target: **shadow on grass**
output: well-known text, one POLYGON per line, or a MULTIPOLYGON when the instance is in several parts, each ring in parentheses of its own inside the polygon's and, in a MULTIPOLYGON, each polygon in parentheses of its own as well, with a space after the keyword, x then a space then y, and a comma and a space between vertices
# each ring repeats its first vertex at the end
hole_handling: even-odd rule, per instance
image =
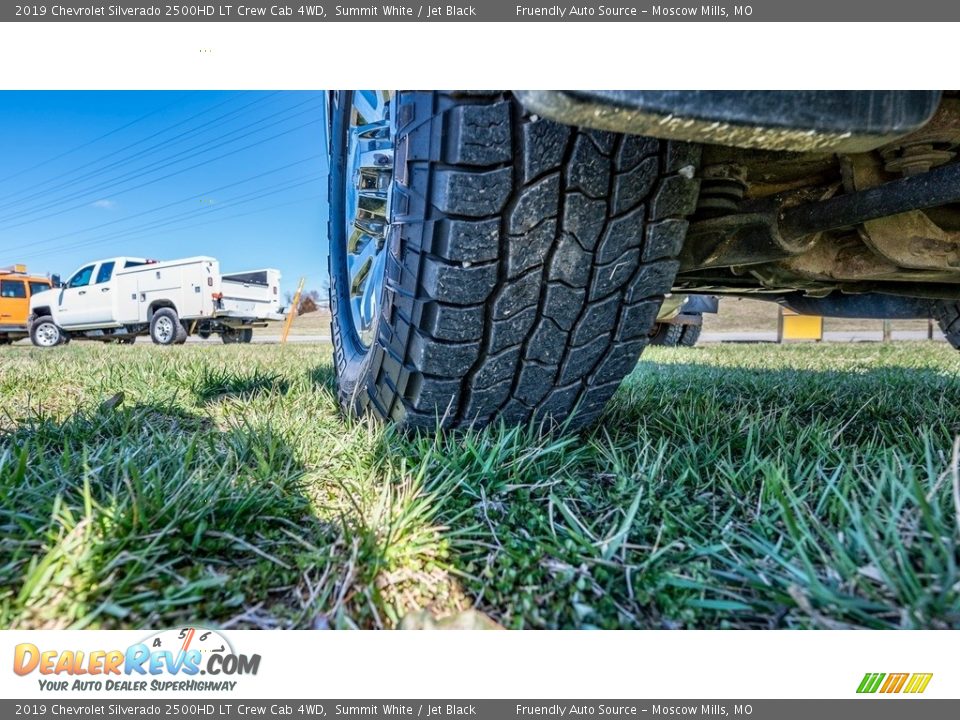
POLYGON ((336 375, 332 365, 328 365, 318 366, 309 372, 309 377, 313 384, 328 391, 334 399, 337 395, 336 380, 336 375))
POLYGON ((61 424, 41 417, 0 438, 0 623, 4 627, 165 627, 177 622, 247 627, 302 626, 311 622, 308 612, 324 599, 295 591, 305 578, 323 571, 330 559, 320 540, 337 534, 316 517, 302 487, 304 470, 283 438, 267 426, 240 425, 221 431, 207 419, 174 408, 156 405, 103 406, 93 412, 77 413, 61 424), (289 589, 282 597, 274 594, 277 587, 289 589))
POLYGON ((243 399, 250 399, 261 395, 274 393, 285 394, 291 385, 281 375, 257 370, 250 373, 240 373, 221 368, 217 369, 205 368, 199 380, 193 384, 191 389, 195 397, 202 403, 214 402, 230 398, 243 399))

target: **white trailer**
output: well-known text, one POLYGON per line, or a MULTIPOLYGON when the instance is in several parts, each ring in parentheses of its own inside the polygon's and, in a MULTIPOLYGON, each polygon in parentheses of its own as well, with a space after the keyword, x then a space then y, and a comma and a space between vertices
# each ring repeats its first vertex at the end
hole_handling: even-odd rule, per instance
POLYGON ((280 273, 272 268, 221 276, 218 261, 211 257, 200 256, 162 262, 142 258, 116 257, 89 263, 78 269, 63 286, 31 300, 29 326, 31 339, 36 346, 49 347, 64 343, 75 337, 130 343, 139 335, 149 334, 154 343, 162 345, 181 344, 193 333, 205 338, 218 333, 225 343, 250 342, 253 329, 284 318, 280 302, 280 273))

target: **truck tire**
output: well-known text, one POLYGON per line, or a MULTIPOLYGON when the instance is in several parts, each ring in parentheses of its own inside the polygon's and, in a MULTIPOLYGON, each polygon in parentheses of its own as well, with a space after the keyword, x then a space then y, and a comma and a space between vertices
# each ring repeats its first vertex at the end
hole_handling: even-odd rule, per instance
POLYGON ((68 341, 65 334, 56 324, 51 316, 46 315, 31 319, 29 323, 29 333, 32 344, 37 347, 49 348, 64 344, 68 341))
POLYGON ((684 325, 679 344, 680 346, 689 347, 695 346, 700 336, 702 328, 702 325, 694 325, 684 325))
POLYGON ((151 339, 156 345, 168 346, 176 344, 181 344, 186 341, 187 332, 180 321, 177 313, 173 308, 163 307, 156 310, 151 319, 149 329, 151 339))
POLYGON ((677 346, 680 342, 684 326, 676 324, 666 323, 657 323, 651 333, 651 345, 672 347, 677 346))
POLYGON ((572 413, 571 426, 583 426, 597 418, 625 375, 634 369, 664 296, 671 288, 690 213, 697 205, 699 146, 564 126, 529 115, 509 93, 384 92, 336 92, 332 98, 330 209, 331 330, 340 405, 351 414, 369 413, 407 428, 479 426, 492 422, 562 421, 572 413))
POLYGON ((224 344, 233 344, 240 343, 249 344, 252 340, 253 334, 253 330, 249 328, 243 328, 245 329, 234 330, 236 329, 227 330, 221 333, 221 338, 224 344))
POLYGON ((651 345, 664 346, 674 346, 693 347, 698 340, 701 332, 701 325, 683 324, 657 323, 652 331, 651 345))
POLYGON ((949 343, 956 349, 960 350, 960 301, 945 301, 939 303, 936 310, 936 317, 940 328, 949 343))

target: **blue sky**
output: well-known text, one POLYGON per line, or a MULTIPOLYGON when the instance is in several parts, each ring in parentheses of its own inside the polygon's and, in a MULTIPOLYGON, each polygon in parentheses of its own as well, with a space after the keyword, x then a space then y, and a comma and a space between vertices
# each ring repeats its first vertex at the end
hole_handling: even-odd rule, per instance
POLYGON ((18 92, 0 91, 0 266, 24 261, 31 272, 67 275, 82 264, 103 257, 125 255, 164 259, 207 254, 219 258, 223 272, 274 266, 282 271, 284 291, 293 290, 300 276, 305 276, 307 288, 320 288, 326 278, 326 162, 322 92, 18 92))

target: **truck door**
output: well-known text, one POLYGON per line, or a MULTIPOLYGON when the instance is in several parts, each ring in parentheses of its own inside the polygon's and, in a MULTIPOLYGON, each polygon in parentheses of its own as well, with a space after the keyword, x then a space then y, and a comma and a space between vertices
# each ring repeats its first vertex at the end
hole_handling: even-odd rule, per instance
POLYGON ((114 304, 115 284, 112 280, 115 266, 114 260, 100 263, 97 269, 94 281, 86 297, 84 324, 109 324, 114 322, 114 304))
POLYGON ((0 326, 10 325, 21 326, 26 326, 28 310, 27 290, 24 281, 19 279, 5 278, 0 281, 0 326))
POLYGON ((56 305, 57 309, 55 315, 57 323, 62 327, 68 328, 85 324, 85 320, 92 282, 96 265, 92 264, 82 268, 75 273, 59 293, 56 305))

